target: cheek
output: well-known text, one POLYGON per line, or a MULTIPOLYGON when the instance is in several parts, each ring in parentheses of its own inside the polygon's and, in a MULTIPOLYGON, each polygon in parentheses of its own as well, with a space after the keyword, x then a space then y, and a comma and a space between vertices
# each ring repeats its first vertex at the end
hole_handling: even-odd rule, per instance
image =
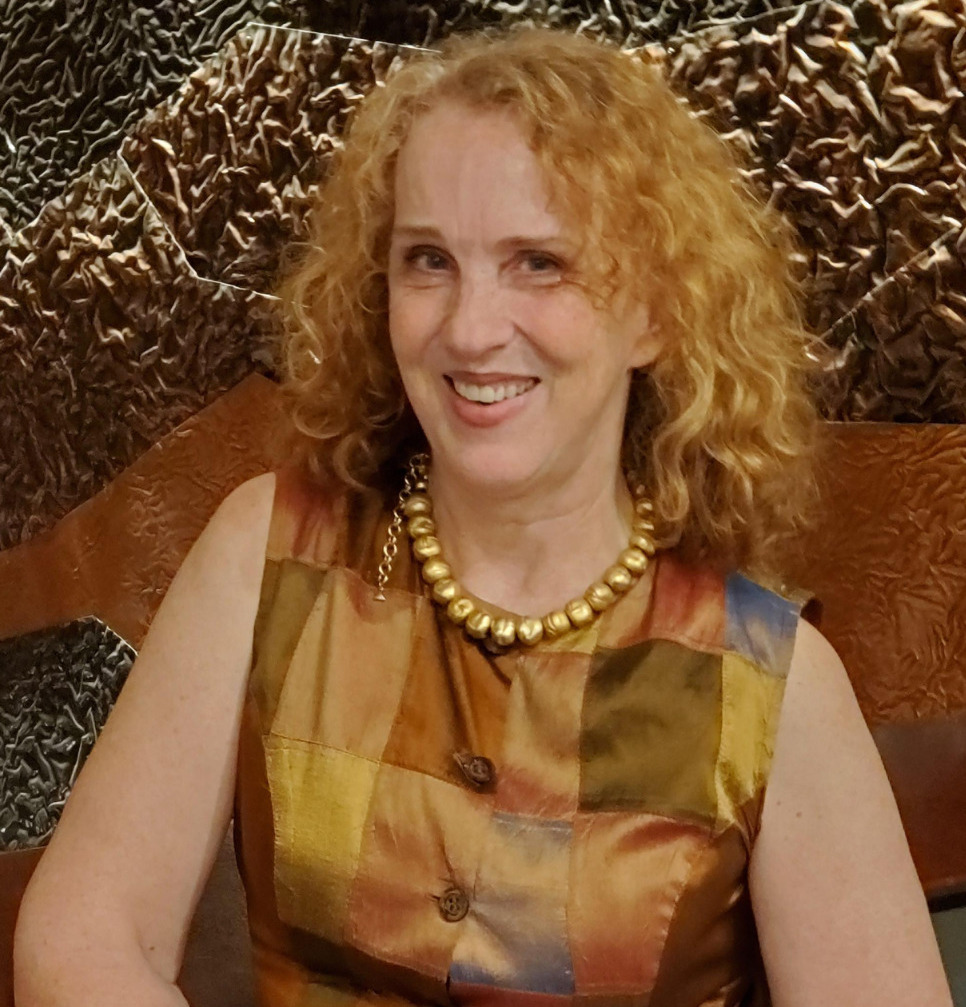
POLYGON ((562 367, 580 367, 593 366, 599 351, 603 334, 600 330, 600 320, 583 298, 562 298, 553 304, 541 306, 520 319, 525 330, 533 333, 544 356, 562 367))
POLYGON ((393 296, 391 292, 390 296, 388 318, 390 341, 398 362, 402 364, 418 360, 429 342, 434 328, 435 310, 429 298, 403 293, 393 296))

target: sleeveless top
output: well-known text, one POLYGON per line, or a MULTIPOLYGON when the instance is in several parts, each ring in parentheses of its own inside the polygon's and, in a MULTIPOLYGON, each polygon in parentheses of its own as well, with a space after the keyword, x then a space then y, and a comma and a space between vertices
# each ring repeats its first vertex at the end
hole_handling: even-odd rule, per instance
POLYGON ((724 578, 660 552, 641 579, 587 629, 495 656, 469 640, 429 599, 403 533, 384 602, 373 597, 392 507, 352 494, 329 497, 296 469, 279 470, 239 745, 234 824, 236 854, 246 893, 259 1007, 366 1007, 390 1002, 488 1007, 683 1007, 768 1004, 745 870, 758 826, 782 695, 797 626, 799 605, 735 573, 724 578))

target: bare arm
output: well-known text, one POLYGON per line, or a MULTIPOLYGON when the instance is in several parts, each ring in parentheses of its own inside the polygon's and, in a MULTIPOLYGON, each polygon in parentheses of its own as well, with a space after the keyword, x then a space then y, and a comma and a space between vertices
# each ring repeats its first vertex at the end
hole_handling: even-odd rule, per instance
POLYGON ((816 629, 801 622, 789 678, 770 781, 750 870, 751 893, 774 1007, 826 1007, 831 1003, 856 1007, 951 1007, 952 1003, 922 890, 915 872, 889 783, 839 658, 816 629))
POLYGON ((190 921, 231 816, 240 718, 251 660, 251 644, 274 488, 274 474, 265 474, 242 485, 226 498, 190 551, 159 608, 122 692, 66 803, 62 818, 25 894, 15 934, 14 975, 17 1007, 109 1007, 114 1004, 169 1007, 186 1002, 175 987, 190 921))

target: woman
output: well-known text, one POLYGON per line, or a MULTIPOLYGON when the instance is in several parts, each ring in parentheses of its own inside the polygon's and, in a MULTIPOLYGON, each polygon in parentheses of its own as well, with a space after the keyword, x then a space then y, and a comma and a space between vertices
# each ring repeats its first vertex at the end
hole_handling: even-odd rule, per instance
POLYGON ((313 246, 288 283, 287 389, 299 430, 300 465, 247 482, 225 500, 178 573, 26 897, 18 934, 18 1004, 183 1003, 174 985, 191 913, 233 807, 262 1004, 521 1002, 530 997, 682 1006, 768 1003, 779 1005, 950 1004, 931 928, 888 785, 838 659, 789 600, 734 571, 741 567, 774 584, 774 546, 803 511, 813 417, 800 383, 804 341, 787 272, 790 244, 778 220, 742 189, 724 145, 683 110, 652 70, 611 48, 552 31, 521 30, 501 39, 465 38, 407 65, 362 105, 317 210, 313 246))

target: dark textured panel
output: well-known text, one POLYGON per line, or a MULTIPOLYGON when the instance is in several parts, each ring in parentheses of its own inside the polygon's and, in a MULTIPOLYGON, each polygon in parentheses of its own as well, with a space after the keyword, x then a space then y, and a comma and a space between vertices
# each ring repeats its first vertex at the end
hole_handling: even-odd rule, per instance
POLYGON ((268 300, 261 296, 197 278, 121 161, 105 161, 75 183, 62 199, 50 202, 36 222, 18 234, 0 271, 0 472, 0 548, 25 540, 95 493, 163 435, 250 373, 255 362, 268 362, 268 300))
POLYGON ((795 0, 730 0, 686 2, 627 0, 600 3, 593 0, 565 0, 548 4, 542 0, 437 0, 433 2, 412 2, 408 0, 381 0, 377 3, 364 3, 357 0, 286 0, 284 6, 291 23, 307 29, 413 45, 429 45, 451 33, 514 23, 526 18, 550 25, 631 44, 664 39, 676 33, 693 31, 710 24, 757 17, 773 10, 796 6, 795 0))
POLYGON ((827 425, 822 472, 824 503, 821 521, 788 558, 790 581, 814 591, 823 604, 821 628, 843 659, 866 717, 873 723, 902 722, 966 712, 966 426, 844 423, 827 425))
POLYGON ((821 393, 826 414, 835 418, 885 421, 966 423, 966 228, 960 227, 885 281, 834 326, 826 339, 831 350, 826 377, 821 393))
POLYGON ((24 225, 76 175, 115 151, 124 131, 148 109, 179 87, 185 75, 218 50, 243 24, 256 17, 262 20, 280 17, 280 5, 272 0, 155 0, 149 3, 109 0, 22 0, 0 4, 0 196, 0 218, 7 217, 14 229, 24 225))
POLYGON ((0 639, 64 623, 92 613, 102 618, 137 649, 176 570, 213 511, 230 490, 247 478, 278 466, 283 460, 277 443, 288 427, 279 405, 277 384, 254 373, 162 439, 83 506, 74 509, 48 533, 0 553, 0 639))
POLYGON ((966 104, 957 81, 966 62, 966 9, 951 0, 899 7, 879 0, 849 7, 829 2, 803 4, 789 15, 705 31, 676 45, 668 61, 668 77, 733 140, 752 164, 750 175, 761 192, 789 215, 803 237, 808 253, 808 320, 813 328, 823 333, 858 300, 963 220, 966 197, 962 182, 966 104))
POLYGON ((302 237, 307 208, 343 128, 347 113, 377 81, 383 79, 397 52, 396 47, 283 29, 254 27, 241 32, 223 51, 192 76, 178 95, 148 115, 121 148, 124 156, 200 275, 268 292, 274 287, 280 253, 287 242, 302 237))
POLYGON ((40 845, 49 839, 80 768, 104 724, 136 655, 132 647, 96 618, 89 618, 60 627, 0 642, 0 849, 11 850, 40 845))

